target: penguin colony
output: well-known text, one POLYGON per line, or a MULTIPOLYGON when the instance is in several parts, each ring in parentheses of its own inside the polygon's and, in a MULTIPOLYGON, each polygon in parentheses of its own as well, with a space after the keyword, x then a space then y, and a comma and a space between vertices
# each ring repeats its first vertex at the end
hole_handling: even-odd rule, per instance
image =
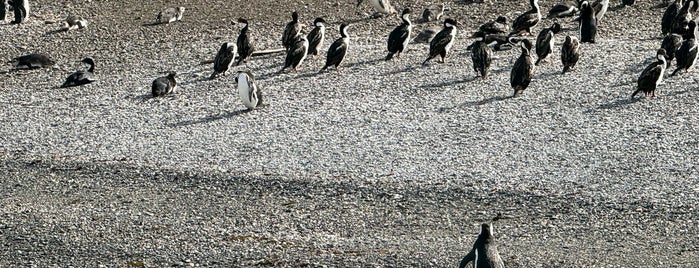
MULTIPOLYGON (((594 2, 586 0, 565 0, 553 6, 544 19, 538 0, 528 0, 529 9, 520 12, 510 24, 505 16, 499 16, 481 25, 470 37, 474 42, 466 48, 471 52, 472 67, 476 76, 487 80, 494 52, 516 48, 522 49, 510 72, 510 83, 515 97, 521 95, 530 84, 538 66, 558 57, 551 55, 557 43, 557 35, 563 27, 555 21, 547 28, 543 28, 537 35, 533 30, 541 25, 542 20, 575 17, 566 21, 577 25, 577 35, 563 37, 560 50, 561 74, 571 72, 581 58, 580 43, 596 43, 599 25, 609 8, 609 0, 598 0, 594 2), (526 36, 536 36, 534 43, 526 36)), ((660 32, 665 36, 656 55, 657 60, 651 64, 640 74, 635 91, 631 94, 632 98, 640 92, 651 98, 675 59, 676 66, 671 77, 689 71, 696 63, 699 45, 696 40, 697 24, 692 18, 699 7, 699 0, 674 0, 666 9, 661 19, 660 32)), ((413 33, 412 12, 410 8, 404 8, 399 17, 401 22, 388 34, 386 62, 398 57, 407 50, 410 43, 429 42, 429 52, 422 64, 426 65, 437 56, 442 63, 447 60, 460 32, 460 23, 444 14, 447 10, 445 4, 428 4, 417 20, 424 23, 440 19, 441 28, 429 27, 412 39, 413 33)), ((289 22, 281 33, 281 43, 286 54, 281 72, 289 70, 300 71, 306 58, 321 55, 326 37, 326 21, 320 17, 314 20, 308 34, 297 10, 293 11, 289 22)), ((225 74, 233 67, 246 64, 256 50, 253 40, 249 32, 249 22, 242 17, 232 24, 239 26, 240 31, 235 42, 223 42, 216 53, 210 80, 225 74)), ((339 27, 340 36, 326 49, 326 64, 320 69, 321 73, 330 67, 339 71, 346 56, 351 50, 350 23, 342 23, 339 27)), ((240 70, 236 76, 240 96, 248 109, 257 108, 262 102, 261 92, 257 87, 253 74, 248 70, 240 70)), ((30 8, 29 0, 3 0, 0 14, 4 20, 9 7, 16 16, 11 23, 18 24, 27 20, 30 8)), ((48 56, 40 54, 30 54, 15 58, 12 63, 15 70, 47 67, 55 64, 48 56)), ((80 62, 89 65, 88 69, 71 74, 60 87, 80 86, 96 81, 94 75, 95 61, 88 57, 80 62)), ((169 71, 167 75, 153 80, 152 96, 160 96, 172 93, 176 87, 175 72, 169 71)), ((182 20, 185 7, 164 8, 157 16, 155 24, 166 24, 182 20)), ((396 10, 388 0, 367 0, 376 12, 372 17, 387 17, 397 16, 396 10)), ((80 17, 71 14, 66 20, 66 30, 85 28, 87 21, 80 17)), ((633 5, 636 1, 623 1, 621 5, 633 5)), ((364 0, 358 0, 357 7, 361 5, 364 0)))

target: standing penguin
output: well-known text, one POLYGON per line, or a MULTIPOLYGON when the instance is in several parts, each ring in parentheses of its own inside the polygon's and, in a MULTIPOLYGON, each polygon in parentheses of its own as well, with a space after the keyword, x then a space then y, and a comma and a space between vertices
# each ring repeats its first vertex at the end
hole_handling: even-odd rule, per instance
POLYGON ((324 42, 325 38, 325 32, 326 30, 325 25, 325 21, 321 18, 316 18, 313 23, 314 27, 307 36, 307 39, 309 43, 308 55, 318 55, 319 52, 324 42))
POLYGON ((698 51, 698 44, 696 40, 696 26, 697 26, 695 21, 689 21, 689 28, 688 32, 690 33, 687 37, 682 43, 679 49, 676 51, 675 56, 677 60, 677 67, 671 76, 675 76, 681 69, 686 71, 690 68, 695 65, 697 59, 698 51))
POLYGON ((339 66, 344 59, 348 50, 350 43, 350 39, 347 30, 350 24, 342 23, 339 29, 340 29, 341 37, 333 42, 329 48, 327 53, 326 62, 325 66, 318 72, 321 72, 331 66, 335 66, 336 70, 339 70, 339 66))
POLYGON ((260 89, 258 89, 254 76, 248 69, 244 71, 239 71, 235 79, 237 85, 238 93, 244 105, 248 110, 252 110, 262 105, 262 94, 260 89))
POLYGON ((657 51, 656 57, 658 61, 652 63, 643 70, 638 79, 637 84, 637 90, 632 93, 631 98, 633 98, 638 93, 642 91, 644 92, 645 96, 649 96, 653 97, 656 95, 654 93, 657 87, 662 81, 666 68, 666 51, 662 48, 657 51))
POLYGON ((300 35, 295 38, 293 45, 288 49, 287 53, 284 66, 280 72, 285 70, 286 68, 291 67, 296 71, 298 71, 300 66, 308 55, 309 43, 305 36, 300 35))
POLYGON ((301 31, 303 27, 299 21, 299 17, 298 12, 294 11, 292 14, 292 21, 286 24, 286 26, 282 34, 281 40, 284 48, 288 51, 295 41, 297 36, 301 34, 301 31))
POLYGON ((248 31, 249 29, 249 25, 247 20, 239 17, 238 22, 241 28, 239 35, 236 41, 237 48, 238 58, 236 65, 247 62, 247 59, 252 55, 255 50, 254 43, 253 45, 253 40, 250 35, 248 31))
POLYGON ((585 43, 596 43, 597 25, 597 20, 594 12, 588 1, 583 1, 581 5, 581 16, 579 26, 580 42, 585 43))
POLYGON ((663 16, 661 20, 661 31, 663 35, 665 35, 672 32, 674 18, 676 17, 679 11, 679 10, 683 5, 683 0, 674 0, 674 2, 667 7, 663 14, 663 16))
POLYGON ((574 68, 579 59, 580 55, 579 48, 579 40, 575 37, 567 36, 561 48, 561 61, 564 67, 561 74, 564 74, 572 68, 574 68))
POLYGON ((214 64, 214 70, 209 79, 214 79, 217 75, 221 73, 225 74, 231 66, 235 58, 237 50, 237 45, 231 42, 227 42, 222 44, 215 57, 214 64))
POLYGON ((384 60, 391 60, 396 52, 399 57, 401 53, 406 49, 410 39, 412 29, 412 25, 410 19, 409 21, 409 16, 412 11, 408 8, 403 10, 401 17, 402 23, 393 30, 389 35, 387 48, 389 53, 384 60))
POLYGON ((443 29, 431 40, 430 44, 430 48, 428 57, 422 64, 426 66, 427 62, 439 55, 444 63, 446 57, 454 43, 456 36, 456 26, 459 24, 454 19, 448 18, 443 22, 443 29))
POLYGON ((663 39, 661 46, 661 48, 665 49, 666 53, 667 66, 668 68, 671 64, 671 63, 675 56, 676 51, 679 49, 683 41, 682 36, 681 36, 677 34, 667 34, 663 39))
POLYGON ((484 79, 486 79, 491 64, 493 51, 490 47, 485 40, 485 35, 482 33, 476 33, 481 36, 476 37, 476 41, 472 47, 472 52, 471 57, 473 65, 474 71, 476 72, 476 76, 480 76, 484 79))
POLYGON ((173 93, 176 88, 177 84, 175 78, 177 73, 171 70, 166 76, 157 78, 152 82, 152 96, 155 97, 162 96, 168 94, 173 93))
POLYGON ((29 1, 27 0, 13 0, 11 3, 13 8, 14 16, 14 20, 10 23, 13 24, 18 24, 24 22, 25 22, 29 15, 30 10, 29 1))
POLYGON ((524 33, 531 34, 531 29, 538 24, 541 19, 540 6, 539 8, 538 0, 530 0, 531 9, 520 15, 513 21, 511 35, 516 35, 524 33))
POLYGON ((521 43, 522 52, 520 56, 515 62, 513 67, 511 71, 510 80, 511 87, 514 89, 514 97, 518 96, 527 88, 530 83, 533 76, 535 67, 531 56, 532 42, 527 39, 523 39, 521 43))
POLYGON ((464 257, 460 263, 459 268, 465 268, 468 263, 473 262, 473 267, 484 268, 504 268, 504 263, 501 258, 498 251, 496 242, 491 230, 491 224, 482 224, 480 233, 473 245, 471 251, 464 257))
POLYGON ((89 65, 89 69, 85 71, 78 71, 74 73, 67 77, 66 81, 60 86, 62 88, 78 86, 87 84, 96 81, 93 78, 94 66, 95 64, 93 59, 88 57, 89 58, 84 58, 81 62, 89 65))
POLYGON ((544 29, 538 34, 536 42, 536 51, 538 58, 535 64, 538 66, 541 61, 546 59, 553 50, 555 41, 554 40, 554 35, 560 32, 561 28, 560 24, 554 22, 552 26, 546 29, 544 29))

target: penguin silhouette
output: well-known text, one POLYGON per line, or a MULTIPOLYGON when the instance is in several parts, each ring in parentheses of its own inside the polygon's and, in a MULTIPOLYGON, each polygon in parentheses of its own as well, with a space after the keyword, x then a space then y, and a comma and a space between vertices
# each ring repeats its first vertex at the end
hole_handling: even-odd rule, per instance
POLYGON ((459 268, 465 268, 469 263, 473 263, 472 267, 485 268, 504 268, 504 264, 498 252, 494 236, 492 234, 490 224, 485 223, 481 225, 481 232, 474 243, 470 252, 464 257, 460 263, 459 268))

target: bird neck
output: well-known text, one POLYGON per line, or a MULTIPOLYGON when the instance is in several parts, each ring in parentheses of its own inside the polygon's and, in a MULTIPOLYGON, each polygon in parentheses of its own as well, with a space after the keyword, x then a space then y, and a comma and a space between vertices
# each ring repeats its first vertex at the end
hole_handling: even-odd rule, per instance
POLYGON ((401 17, 404 24, 411 25, 411 22, 409 18, 409 14, 403 14, 405 15, 401 15, 403 16, 401 17))
POLYGON ((538 0, 530 0, 530 3, 532 7, 532 10, 538 13, 539 13, 540 7, 539 8, 538 0))
POLYGON ((89 66, 88 72, 93 73, 94 71, 94 64, 89 64, 90 68, 89 66))

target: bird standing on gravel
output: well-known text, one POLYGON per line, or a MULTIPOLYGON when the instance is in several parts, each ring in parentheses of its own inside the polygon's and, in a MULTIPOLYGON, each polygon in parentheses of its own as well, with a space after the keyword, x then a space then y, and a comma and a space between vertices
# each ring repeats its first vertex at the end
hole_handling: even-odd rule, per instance
POLYGON ((490 67, 492 59, 492 55, 493 51, 487 43, 486 44, 484 33, 478 32, 477 34, 482 36, 477 37, 475 42, 472 46, 472 52, 471 57, 474 71, 476 72, 476 76, 479 76, 486 80, 488 72, 490 67))
POLYGON ((681 69, 686 71, 690 68, 695 65, 697 59, 698 53, 698 44, 695 38, 696 38, 697 25, 695 21, 689 21, 689 28, 688 32, 690 33, 687 37, 682 43, 679 49, 675 52, 675 56, 677 60, 677 67, 671 76, 675 76, 681 69))
POLYGON ((248 69, 244 71, 239 71, 235 79, 236 83, 237 83, 238 93, 244 105, 248 110, 252 110, 261 105, 262 105, 262 95, 261 90, 258 89, 254 76, 248 69))
POLYGON ((329 48, 327 53, 326 60, 326 65, 318 72, 321 72, 331 66, 335 66, 336 70, 339 70, 339 66, 344 59, 348 50, 350 44, 350 40, 349 35, 347 31, 349 24, 343 23, 339 26, 341 37, 333 42, 329 48))
POLYGON ((460 263, 459 268, 465 268, 467 264, 473 262, 473 267, 484 268, 504 268, 504 263, 501 258, 497 249, 497 244, 491 230, 491 225, 485 223, 481 225, 481 230, 470 252, 464 257, 460 263))
POLYGON ((667 7, 663 14, 663 16, 661 20, 661 31, 663 35, 665 35, 672 32, 673 28, 673 22, 683 4, 683 0, 675 0, 674 2, 667 7))
POLYGON ((162 96, 168 94, 173 93, 175 89, 177 84, 175 78, 177 73, 171 70, 166 76, 157 78, 152 82, 152 96, 155 97, 162 96))
POLYGON ((246 63, 248 58, 252 55, 255 50, 254 44, 252 39, 249 33, 249 25, 247 20, 239 17, 238 22, 239 26, 240 24, 241 29, 236 41, 238 58, 236 65, 240 65, 242 63, 246 63))
POLYGON ((557 18, 574 16, 579 10, 577 1, 565 1, 555 5, 549 10, 547 18, 557 18))
POLYGON ((66 80, 60 87, 63 88, 78 86, 88 84, 94 82, 95 80, 93 77, 94 68, 95 64, 93 59, 88 57, 89 58, 84 58, 81 62, 89 65, 88 70, 84 71, 78 71, 68 76, 66 80))
POLYGON ((546 29, 544 29, 538 34, 536 42, 536 53, 538 58, 535 64, 538 66, 541 61, 546 59, 550 53, 552 53, 554 46, 555 40, 554 35, 561 31, 561 26, 555 21, 552 26, 546 29))
POLYGON ((580 55, 579 48, 579 42, 577 38, 570 36, 566 36, 565 40, 561 48, 561 60, 564 67, 561 74, 565 74, 567 72, 571 69, 574 68, 579 59, 580 55))
POLYGON ((666 58, 667 60, 667 64, 668 68, 670 66, 672 61, 675 57, 675 55, 676 51, 680 48, 683 41, 683 40, 682 36, 672 33, 674 34, 669 34, 664 37, 661 46, 661 48, 665 49, 665 50, 667 54, 666 58))
POLYGON ((325 39, 325 34, 326 30, 325 26, 325 22, 323 18, 316 18, 313 23, 314 27, 307 36, 309 43, 308 55, 318 55, 319 51, 320 51, 325 39))
POLYGON ((11 3, 13 9, 14 15, 14 20, 10 23, 13 24, 18 24, 24 22, 25 22, 29 15, 30 9, 29 1, 27 0, 13 0, 11 3))
POLYGON ((688 31, 689 23, 692 19, 692 15, 689 10, 693 5, 695 1, 689 0, 684 3, 674 18, 672 22, 672 26, 671 33, 676 33, 682 35, 686 40, 688 31))
POLYGON ((177 21, 181 21, 183 14, 185 10, 185 7, 181 7, 175 8, 171 7, 165 9, 158 14, 157 19, 156 18, 157 23, 164 24, 171 23, 177 21))
POLYGON ((40 68, 49 67, 55 64, 55 62, 45 55, 41 54, 30 54, 15 58, 10 62, 15 70, 26 69, 35 69, 40 68))
POLYGON ((300 66, 308 55, 309 43, 307 39, 304 35, 300 35, 295 38, 293 45, 288 49, 286 57, 284 66, 280 72, 285 70, 287 68, 292 67, 295 71, 299 70, 300 66))
POLYGON ((296 39, 296 37, 300 35, 303 28, 303 25, 299 21, 299 17, 298 12, 294 11, 292 14, 292 21, 286 24, 284 31, 283 31, 281 39, 283 47, 288 51, 293 45, 296 39))
POLYGON ((597 20, 594 11, 588 1, 583 1, 581 5, 581 15, 579 25, 580 42, 585 43, 596 43, 597 27, 597 20))
POLYGON ((219 74, 223 73, 224 75, 228 71, 232 64, 235 58, 237 50, 237 45, 231 42, 227 42, 222 44, 215 57, 214 62, 214 70, 209 79, 213 79, 219 74))
POLYGON ((403 10, 401 17, 402 23, 393 30, 389 35, 387 47, 389 53, 388 54, 385 59, 387 61, 392 59, 394 54, 400 55, 407 47, 410 40, 412 29, 412 24, 409 18, 411 11, 409 8, 403 10))
MULTIPOLYGON (((396 14, 397 12, 392 6, 389 0, 369 0, 369 1, 376 11, 376 13, 374 13, 373 17, 378 17, 382 14, 388 14, 386 15, 396 14)), ((358 0, 357 5, 358 8, 364 0, 358 0)))
POLYGON ((654 92, 659 84, 661 83, 665 72, 667 63, 666 60, 666 51, 662 48, 657 51, 656 58, 657 56, 658 61, 652 63, 643 70, 640 75, 637 82, 637 90, 632 93, 631 98, 633 98, 638 93, 642 91, 644 92, 645 96, 649 96, 653 97, 655 96, 654 92))
POLYGON ((541 19, 540 6, 539 8, 538 0, 530 0, 531 9, 520 15, 513 21, 511 35, 518 35, 524 33, 531 34, 531 29, 538 24, 541 19))
POLYGON ((459 24, 454 19, 448 18, 443 22, 443 29, 431 40, 430 44, 430 48, 428 57, 422 64, 426 66, 427 62, 439 55, 444 64, 446 57, 454 43, 456 36, 456 26, 459 24))
POLYGON ((522 52, 520 56, 515 62, 513 67, 511 71, 510 80, 511 87, 515 90, 513 96, 518 96, 527 88, 530 83, 534 73, 534 67, 533 61, 531 56, 532 42, 527 39, 523 39, 521 43, 522 52))

